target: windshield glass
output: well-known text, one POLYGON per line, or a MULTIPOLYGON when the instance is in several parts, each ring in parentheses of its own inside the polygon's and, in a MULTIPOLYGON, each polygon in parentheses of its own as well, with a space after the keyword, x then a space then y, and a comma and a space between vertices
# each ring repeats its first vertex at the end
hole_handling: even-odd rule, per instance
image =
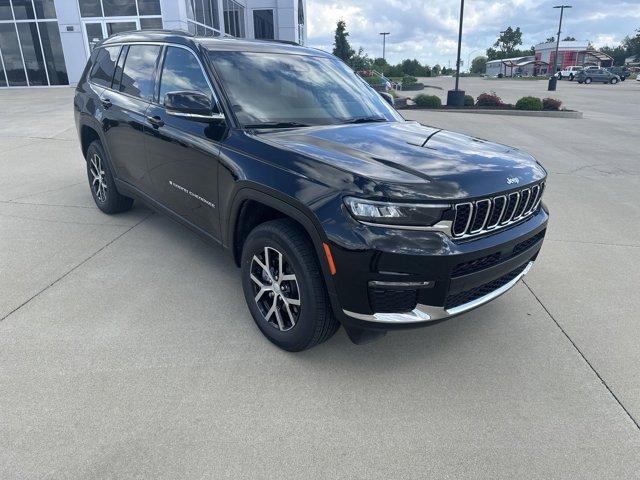
POLYGON ((209 56, 220 77, 233 109, 240 123, 246 127, 275 126, 305 126, 326 125, 365 121, 398 121, 402 118, 388 105, 380 95, 362 81, 355 73, 339 60, 328 57, 290 54, 225 51, 210 51, 209 56))

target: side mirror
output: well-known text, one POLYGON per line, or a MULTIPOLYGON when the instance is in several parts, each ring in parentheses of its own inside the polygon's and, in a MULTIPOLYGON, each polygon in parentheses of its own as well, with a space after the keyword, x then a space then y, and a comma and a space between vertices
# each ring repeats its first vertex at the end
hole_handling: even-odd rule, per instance
POLYGON ((393 107, 394 105, 395 107, 395 102, 394 97, 390 94, 386 92, 378 92, 381 97, 388 103, 393 107))
POLYGON ((191 91, 168 92, 164 98, 164 104, 167 114, 177 116, 207 121, 219 119, 224 119, 224 115, 213 111, 213 106, 210 97, 199 92, 191 91))

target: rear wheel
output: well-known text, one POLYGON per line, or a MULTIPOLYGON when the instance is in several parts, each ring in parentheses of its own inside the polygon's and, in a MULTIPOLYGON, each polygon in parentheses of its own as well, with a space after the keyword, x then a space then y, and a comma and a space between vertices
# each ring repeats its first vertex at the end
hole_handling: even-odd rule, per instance
POLYGON ((557 76, 558 80, 562 80, 563 78, 562 74, 560 73, 559 72, 557 76))
POLYGON ((569 80, 572 81, 574 80, 574 75, 572 74, 569 75, 569 80))
POLYGON ((95 140, 89 146, 86 153, 87 173, 91 191, 94 201, 100 210, 108 214, 114 214, 130 210, 133 204, 133 199, 122 195, 117 191, 110 164, 100 142, 95 140))
POLYGON ((334 317, 314 247, 300 226, 290 219, 279 219, 258 225, 249 235, 243 248, 241 263, 243 289, 249 309, 256 324, 262 332, 272 343, 288 351, 301 351, 312 347, 330 338, 338 329, 340 324, 334 317))
POLYGON ((592 81, 593 80, 589 77, 587 77, 584 81, 585 84, 590 84, 592 81))

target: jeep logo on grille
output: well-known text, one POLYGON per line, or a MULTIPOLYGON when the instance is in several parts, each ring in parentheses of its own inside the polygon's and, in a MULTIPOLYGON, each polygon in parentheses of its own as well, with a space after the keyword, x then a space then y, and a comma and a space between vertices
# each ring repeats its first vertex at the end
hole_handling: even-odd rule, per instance
POLYGON ((518 177, 508 177, 506 181, 506 183, 510 185, 513 184, 519 184, 519 180, 520 181, 518 177))

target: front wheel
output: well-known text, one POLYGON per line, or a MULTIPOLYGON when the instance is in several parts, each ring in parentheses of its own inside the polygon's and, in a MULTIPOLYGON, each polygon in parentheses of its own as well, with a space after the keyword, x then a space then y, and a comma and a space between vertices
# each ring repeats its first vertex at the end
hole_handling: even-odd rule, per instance
POLYGON ((302 351, 325 341, 337 331, 340 325, 334 317, 316 253, 313 245, 302 228, 291 219, 279 219, 260 224, 249 234, 242 251, 241 265, 243 290, 248 307, 257 326, 270 341, 281 348, 290 351, 302 351))
POLYGON ((589 77, 587 77, 584 81, 585 84, 590 84, 592 81, 593 80, 589 77))
POLYGON ((614 78, 612 78, 610 82, 612 84, 616 84, 618 83, 618 79, 614 78))
POLYGON ((572 81, 574 80, 574 75, 572 74, 569 75, 569 80, 572 81))

